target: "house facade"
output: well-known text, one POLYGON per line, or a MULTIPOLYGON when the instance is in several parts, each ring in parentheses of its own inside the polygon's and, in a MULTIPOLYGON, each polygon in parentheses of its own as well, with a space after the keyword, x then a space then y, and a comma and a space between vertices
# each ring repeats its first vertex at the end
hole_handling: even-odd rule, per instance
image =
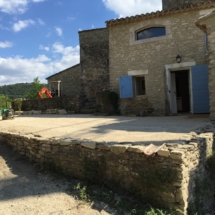
POLYGON ((80 64, 78 64, 71 67, 52 75, 46 78, 48 82, 48 88, 51 92, 57 96, 58 96, 58 92, 61 96, 71 97, 79 99, 80 92, 81 90, 80 85, 81 87, 80 72, 80 64))
POLYGON ((206 45, 205 33, 196 28, 195 23, 199 18, 215 9, 215 3, 196 1, 192 3, 200 3, 193 6, 187 5, 180 1, 163 0, 164 11, 107 21, 107 26, 109 30, 109 60, 110 88, 120 93, 120 108, 122 113, 127 114, 137 114, 143 111, 156 115, 175 114, 180 112, 203 113, 209 113, 208 71, 208 55, 206 45))
MULTIPOLYGON (((96 97, 102 90, 109 89, 117 92, 120 96, 119 106, 122 114, 133 114, 138 115, 142 112, 151 115, 170 115, 183 112, 192 114, 215 112, 215 97, 213 101, 213 90, 211 87, 213 81, 210 74, 211 65, 208 45, 213 44, 213 40, 208 42, 207 31, 203 31, 196 27, 195 23, 214 11, 215 9, 215 0, 210 1, 196 0, 180 0, 176 1, 170 0, 162 0, 164 10, 145 14, 111 20, 106 22, 107 28, 95 29, 83 31, 79 32, 80 46, 80 65, 72 69, 73 73, 61 72, 47 78, 49 82, 56 79, 60 80, 64 77, 64 81, 62 81, 62 91, 69 95, 74 94, 78 97, 81 108, 93 108, 97 104, 96 97)), ((214 15, 209 19, 214 21, 214 15)))

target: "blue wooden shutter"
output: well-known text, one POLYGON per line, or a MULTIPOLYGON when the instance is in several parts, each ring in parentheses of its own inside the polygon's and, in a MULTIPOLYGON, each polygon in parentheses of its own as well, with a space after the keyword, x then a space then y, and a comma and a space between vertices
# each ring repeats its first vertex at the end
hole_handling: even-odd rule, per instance
POLYGON ((193 113, 209 113, 210 108, 209 107, 209 98, 208 79, 208 65, 198 65, 192 67, 192 81, 193 99, 193 113))
POLYGON ((122 76, 119 78, 120 94, 120 98, 132 98, 133 96, 133 91, 132 76, 122 76))

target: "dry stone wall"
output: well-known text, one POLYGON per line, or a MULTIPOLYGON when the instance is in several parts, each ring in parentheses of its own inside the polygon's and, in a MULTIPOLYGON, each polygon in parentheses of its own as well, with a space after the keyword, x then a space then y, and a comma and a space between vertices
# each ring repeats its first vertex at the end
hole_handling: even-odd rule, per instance
POLYGON ((114 186, 120 186, 130 192, 140 196, 145 200, 151 201, 156 205, 162 205, 162 207, 181 210, 186 214, 194 214, 196 203, 201 204, 202 209, 206 210, 214 199, 207 196, 207 200, 201 195, 195 192, 196 183, 197 179, 204 182, 207 176, 205 166, 207 158, 212 154, 214 130, 209 126, 201 135, 194 132, 186 136, 184 140, 162 145, 154 155, 149 157, 144 152, 146 146, 142 143, 119 143, 95 142, 90 140, 55 138, 47 139, 27 134, 0 132, 0 141, 8 144, 22 155, 42 165, 49 165, 67 175, 81 179, 86 179, 96 183, 105 183, 114 189, 114 186))
MULTIPOLYGON (((56 97, 54 98, 49 99, 47 98, 43 99, 31 100, 23 100, 22 103, 22 108, 21 106, 22 111, 27 111, 38 110, 43 111, 49 109, 61 109, 63 108, 67 110, 68 111, 74 111, 78 113, 80 109, 79 100, 77 97, 56 97)), ((16 101, 12 103, 12 108, 16 111, 18 111, 19 110, 17 105, 16 101)))

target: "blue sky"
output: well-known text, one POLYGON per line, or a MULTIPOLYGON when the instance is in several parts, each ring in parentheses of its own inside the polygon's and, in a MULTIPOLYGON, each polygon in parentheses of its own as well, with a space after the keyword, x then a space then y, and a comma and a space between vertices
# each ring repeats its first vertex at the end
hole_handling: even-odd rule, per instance
POLYGON ((161 0, 0 0, 0 86, 10 84, 32 82, 35 77, 39 77, 42 82, 46 82, 45 78, 55 73, 79 63, 79 44, 78 31, 91 29, 105 27, 105 21, 116 18, 134 15, 154 11, 161 10, 161 0))

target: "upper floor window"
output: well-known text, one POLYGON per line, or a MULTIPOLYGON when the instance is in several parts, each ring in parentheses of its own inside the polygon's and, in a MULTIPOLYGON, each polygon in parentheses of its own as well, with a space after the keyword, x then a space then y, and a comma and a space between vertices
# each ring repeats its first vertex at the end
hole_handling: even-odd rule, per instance
POLYGON ((138 32, 137 32, 136 36, 137 34, 136 38, 137 40, 141 40, 148 39, 156 37, 165 36, 166 34, 166 28, 164 27, 151 27, 153 28, 148 28, 140 31, 138 32))

